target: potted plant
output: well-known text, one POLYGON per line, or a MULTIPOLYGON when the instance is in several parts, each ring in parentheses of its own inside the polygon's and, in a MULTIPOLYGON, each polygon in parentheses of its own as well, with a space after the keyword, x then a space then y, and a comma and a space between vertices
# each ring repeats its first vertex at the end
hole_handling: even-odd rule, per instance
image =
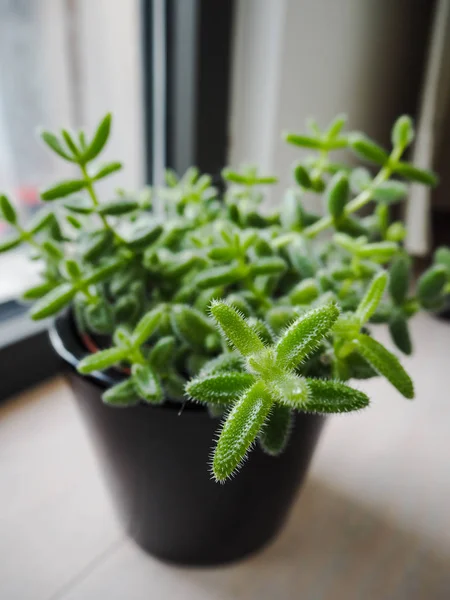
POLYGON ((383 375, 406 398, 414 397, 413 383, 396 357, 370 334, 370 323, 387 323, 394 343, 405 354, 412 352, 407 320, 421 308, 438 309, 450 287, 450 250, 439 249, 434 265, 420 278, 415 295, 410 292, 411 262, 401 245, 405 232, 402 222, 390 222, 390 206, 406 197, 408 180, 435 186, 436 176, 402 159, 414 135, 410 118, 401 116, 393 127, 390 154, 362 133, 343 133, 344 117, 337 117, 324 132, 311 122, 309 135, 285 134, 286 142, 312 150, 312 156, 294 166, 294 182, 272 214, 260 210, 264 187, 276 183, 276 178, 260 175, 255 167, 222 171, 227 187, 223 194, 212 183, 211 177, 191 168, 179 179, 173 171, 166 172, 166 186, 131 195, 119 190, 113 200, 99 201, 95 183, 121 169, 121 163, 96 164, 110 134, 111 116, 107 114, 89 140, 83 132, 41 133, 42 140, 63 159, 78 167, 79 175, 42 191, 42 200, 51 207, 26 226, 19 222, 15 209, 5 194, 0 197, 1 214, 14 233, 0 247, 3 252, 24 243, 42 264, 42 283, 25 292, 33 320, 57 316, 51 329, 52 345, 70 368, 69 376, 79 405, 90 429, 128 531, 141 546, 162 559, 187 564, 212 564, 234 560, 262 546, 279 530, 304 476, 326 414, 366 408, 370 399, 349 381, 383 375), (332 161, 331 152, 348 148, 376 171, 332 161), (301 200, 305 192, 324 198, 325 217, 306 211, 301 200), (219 486, 239 470, 248 456, 250 461, 234 481, 219 486), (357 216, 365 205, 373 207, 370 215, 357 216))

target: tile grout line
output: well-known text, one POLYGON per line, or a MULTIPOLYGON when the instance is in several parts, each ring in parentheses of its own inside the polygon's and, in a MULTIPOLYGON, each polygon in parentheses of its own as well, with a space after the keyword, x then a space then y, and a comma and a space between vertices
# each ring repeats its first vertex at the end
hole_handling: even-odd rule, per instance
POLYGON ((122 535, 113 542, 103 551, 94 558, 82 569, 46 600, 63 600, 67 593, 74 589, 77 585, 87 578, 90 574, 108 558, 114 554, 125 542, 126 537, 122 535))

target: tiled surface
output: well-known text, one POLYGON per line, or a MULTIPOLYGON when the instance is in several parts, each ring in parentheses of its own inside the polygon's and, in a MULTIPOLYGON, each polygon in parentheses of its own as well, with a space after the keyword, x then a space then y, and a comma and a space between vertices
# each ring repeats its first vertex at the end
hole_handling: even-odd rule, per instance
MULTIPOLYGON (((421 344, 415 356, 404 362, 416 380, 417 399, 411 403, 399 397, 384 381, 378 380, 361 384, 373 397, 373 407, 360 414, 330 418, 318 450, 307 483, 281 536, 265 551, 237 565, 219 569, 181 569, 164 565, 149 557, 122 536, 96 468, 87 439, 65 383, 60 378, 0 407, 0 600, 166 600, 265 599, 340 600, 442 600, 450 598, 450 366, 447 359, 450 346, 450 326, 422 315, 413 322, 414 339, 421 344)), ((386 338, 382 329, 375 335, 386 338)))

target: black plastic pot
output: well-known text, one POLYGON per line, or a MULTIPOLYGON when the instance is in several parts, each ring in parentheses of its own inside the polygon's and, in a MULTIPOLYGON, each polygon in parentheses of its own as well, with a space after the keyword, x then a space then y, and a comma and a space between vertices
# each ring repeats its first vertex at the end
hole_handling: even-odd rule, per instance
POLYGON ((205 408, 192 404, 181 405, 169 402, 159 407, 152 407, 143 404, 123 409, 112 408, 102 403, 100 395, 103 389, 123 377, 117 372, 97 373, 87 377, 78 375, 74 368, 87 353, 76 334, 70 314, 56 319, 50 333, 53 346, 69 367, 68 375, 79 407, 93 438, 115 502, 128 533, 142 548, 160 559, 184 565, 212 565, 236 560, 264 546, 280 530, 305 475, 323 423, 323 417, 298 414, 288 447, 280 457, 275 458, 265 455, 258 447, 252 452, 246 465, 234 479, 222 486, 211 479, 208 467, 214 436, 220 421, 210 418, 205 408))

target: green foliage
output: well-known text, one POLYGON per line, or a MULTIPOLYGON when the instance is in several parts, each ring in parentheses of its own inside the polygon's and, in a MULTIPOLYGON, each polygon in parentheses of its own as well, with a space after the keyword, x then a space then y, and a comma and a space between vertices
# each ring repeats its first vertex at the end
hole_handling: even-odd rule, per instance
POLYGON ((117 408, 146 403, 197 401, 205 405, 211 415, 224 417, 212 463, 214 477, 221 482, 236 472, 255 442, 268 454, 276 456, 287 446, 295 412, 339 413, 364 408, 369 401, 366 395, 346 384, 350 379, 366 379, 380 373, 407 398, 413 397, 413 384, 396 357, 370 335, 371 323, 385 323, 397 348, 406 355, 413 350, 407 321, 420 309, 439 310, 450 291, 450 249, 439 248, 432 266, 420 277, 416 292, 411 289, 411 263, 401 245, 406 233, 401 221, 391 222, 391 206, 407 197, 409 182, 435 186, 437 176, 402 159, 415 134, 411 118, 399 117, 391 131, 392 149, 386 150, 361 132, 345 132, 345 116, 339 115, 323 129, 310 120, 306 134, 289 133, 284 136, 289 144, 308 150, 310 155, 299 157, 293 168, 293 186, 283 195, 279 210, 268 212, 261 209, 267 187, 279 181, 250 165, 221 172, 227 188, 223 194, 212 184, 212 178, 193 167, 182 175, 168 170, 165 186, 149 188, 137 193, 121 189, 103 201, 97 196, 96 183, 121 171, 121 162, 100 162, 112 128, 112 116, 107 113, 91 135, 63 130, 58 134, 43 130, 40 135, 47 148, 79 170, 72 178, 50 186, 40 195, 49 207, 29 223, 21 223, 20 213, 8 197, 0 193, 0 216, 9 231, 0 244, 0 253, 26 245, 42 266, 42 281, 24 293, 34 319, 48 318, 71 306, 78 330, 87 336, 99 334, 110 341, 78 364, 82 374, 112 368, 124 378, 102 394, 104 402, 117 408), (372 165, 372 170, 335 161, 333 151, 347 148, 372 165), (304 193, 323 196, 324 217, 304 208, 304 193), (335 233, 322 241, 315 236, 331 228, 335 233), (361 217, 360 209, 372 205, 374 211, 361 217))

